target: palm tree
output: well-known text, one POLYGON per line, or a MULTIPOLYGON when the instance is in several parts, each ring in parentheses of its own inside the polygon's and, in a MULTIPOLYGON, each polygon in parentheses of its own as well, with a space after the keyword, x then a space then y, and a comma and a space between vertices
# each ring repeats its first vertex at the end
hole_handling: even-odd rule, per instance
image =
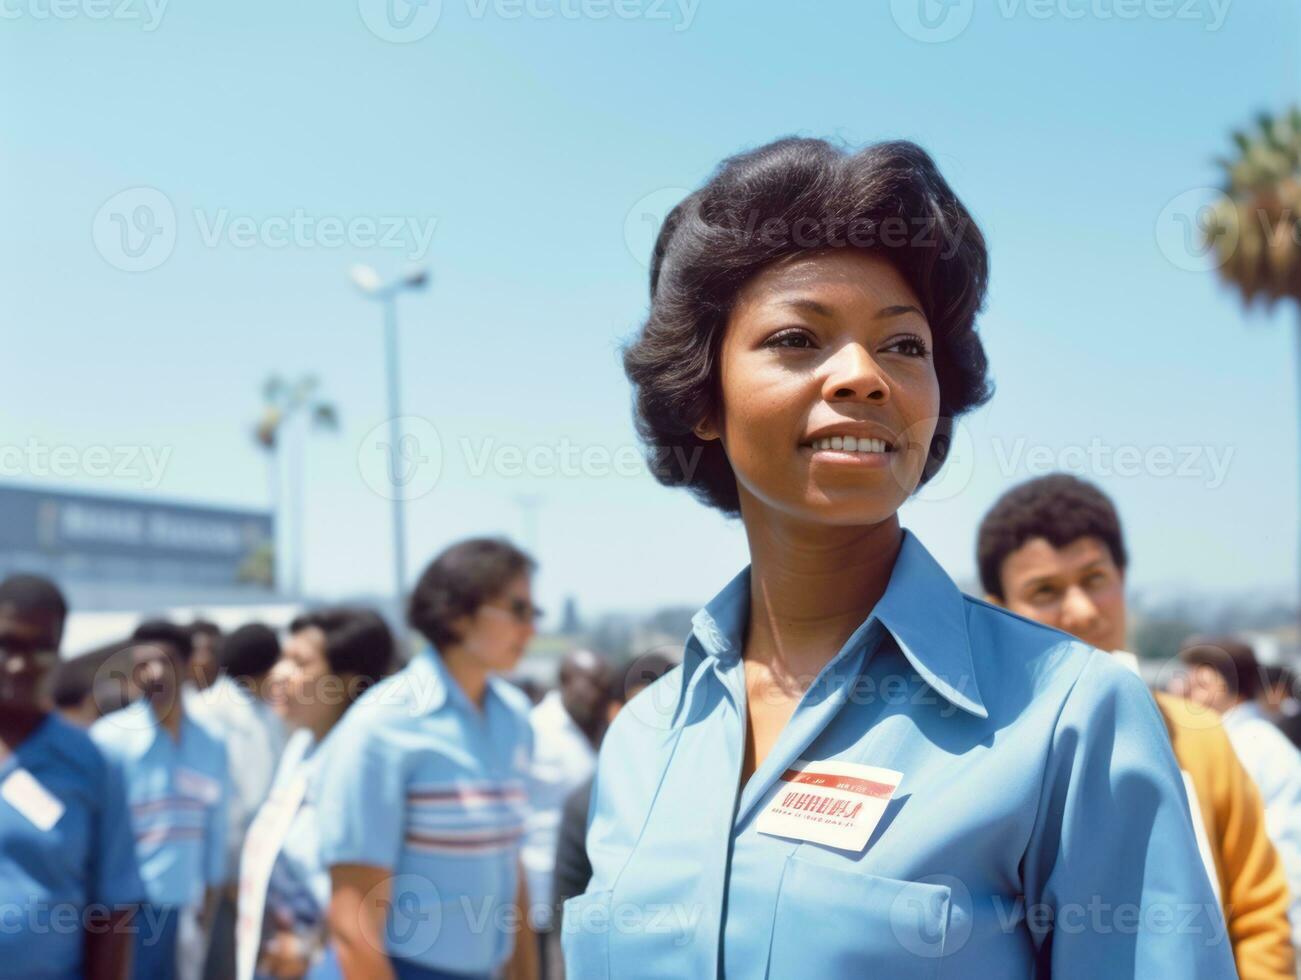
MULTIPOLYGON (((279 469, 281 464, 279 450, 286 427, 295 417, 304 416, 311 431, 338 431, 339 419, 336 407, 318 396, 319 380, 315 375, 303 375, 292 385, 279 375, 273 374, 263 383, 263 411, 254 428, 254 440, 268 455, 269 487, 276 527, 280 525, 281 510, 279 469)), ((305 440, 300 433, 295 451, 288 456, 289 478, 291 555, 290 574, 286 587, 291 596, 302 595, 303 499, 302 474, 305 451, 305 440)))
MULTIPOLYGON (((1294 106, 1278 116, 1267 113, 1258 114, 1253 130, 1233 132, 1237 155, 1216 160, 1225 169, 1224 195, 1213 208, 1204 230, 1206 244, 1214 250, 1220 277, 1237 289, 1246 308, 1260 301, 1269 309, 1282 299, 1301 303, 1301 107, 1294 106)), ((1301 398, 1301 320, 1297 332, 1298 394, 1301 398)), ((1301 562, 1301 540, 1297 559, 1301 562)))

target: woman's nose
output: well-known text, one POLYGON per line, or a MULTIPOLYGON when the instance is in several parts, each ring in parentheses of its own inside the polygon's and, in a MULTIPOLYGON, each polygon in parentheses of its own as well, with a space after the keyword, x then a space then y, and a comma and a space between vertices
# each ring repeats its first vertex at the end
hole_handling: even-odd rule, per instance
POLYGON ((830 368, 824 387, 824 396, 829 401, 864 401, 883 404, 889 397, 888 386, 878 365, 862 345, 855 343, 846 345, 831 359, 830 368))

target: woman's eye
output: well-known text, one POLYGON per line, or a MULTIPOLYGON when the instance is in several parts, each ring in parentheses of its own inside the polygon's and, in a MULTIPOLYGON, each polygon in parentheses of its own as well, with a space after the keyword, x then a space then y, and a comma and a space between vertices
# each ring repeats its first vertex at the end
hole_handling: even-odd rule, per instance
POLYGON ((929 354, 929 350, 924 340, 916 336, 906 336, 898 339, 891 343, 887 350, 900 352, 912 357, 924 357, 929 354))
POLYGON ((799 330, 789 330, 777 334, 767 340, 764 347, 806 349, 812 347, 812 339, 806 332, 799 330))

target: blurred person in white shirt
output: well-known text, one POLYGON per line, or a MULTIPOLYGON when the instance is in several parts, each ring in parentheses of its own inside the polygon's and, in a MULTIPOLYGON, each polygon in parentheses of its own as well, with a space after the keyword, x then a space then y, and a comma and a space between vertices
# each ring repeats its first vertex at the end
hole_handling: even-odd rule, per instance
POLYGON ((1178 655, 1188 670, 1185 696, 1218 712, 1237 756, 1258 787, 1264 804, 1266 829, 1284 865, 1291 895, 1290 914, 1294 946, 1301 947, 1301 754, 1269 717, 1257 699, 1262 683, 1262 672, 1251 647, 1237 638, 1226 636, 1195 636, 1185 640, 1178 655))
POLYGON ((588 650, 577 650, 567 654, 560 666, 557 688, 547 693, 529 715, 534 738, 534 751, 529 790, 530 812, 526 822, 522 859, 532 903, 529 916, 543 946, 543 965, 549 961, 546 938, 555 910, 547 903, 551 895, 559 828, 564 804, 572 791, 592 778, 600 739, 606 727, 611 667, 604 658, 588 650))
POLYGON ((252 819, 268 795, 287 737, 285 725, 270 703, 272 684, 269 674, 280 658, 280 643, 275 633, 264 624, 253 623, 241 627, 223 638, 217 646, 218 677, 205 690, 192 692, 187 698, 186 710, 226 745, 234 792, 228 808, 229 817, 227 879, 214 922, 204 976, 215 979, 234 975, 234 940, 239 856, 252 819))

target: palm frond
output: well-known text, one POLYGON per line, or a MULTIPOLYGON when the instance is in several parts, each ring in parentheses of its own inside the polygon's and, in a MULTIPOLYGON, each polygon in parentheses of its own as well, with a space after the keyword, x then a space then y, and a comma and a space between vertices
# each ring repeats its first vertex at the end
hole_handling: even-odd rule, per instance
POLYGON ((1301 107, 1293 106, 1282 114, 1259 113, 1256 118, 1257 134, 1236 130, 1231 135, 1239 155, 1215 160, 1226 173, 1225 197, 1215 206, 1203 228, 1203 240, 1215 253, 1220 278, 1238 290, 1247 305, 1261 299, 1268 305, 1286 297, 1301 300, 1301 107))

